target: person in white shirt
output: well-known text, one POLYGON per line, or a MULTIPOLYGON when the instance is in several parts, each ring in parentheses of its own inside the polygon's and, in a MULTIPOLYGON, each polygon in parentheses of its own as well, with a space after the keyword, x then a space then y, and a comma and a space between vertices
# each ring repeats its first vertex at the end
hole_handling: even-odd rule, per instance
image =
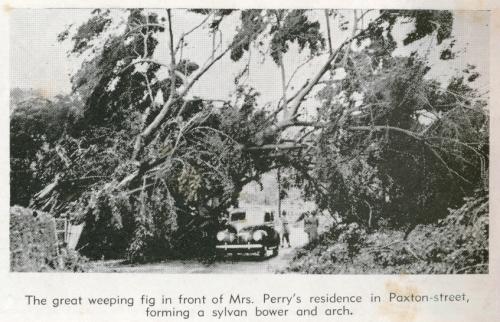
POLYGON ((287 243, 289 248, 291 247, 290 240, 290 233, 289 224, 287 216, 286 211, 283 210, 281 216, 280 216, 282 227, 282 234, 281 245, 283 248, 285 244, 285 240, 287 243))

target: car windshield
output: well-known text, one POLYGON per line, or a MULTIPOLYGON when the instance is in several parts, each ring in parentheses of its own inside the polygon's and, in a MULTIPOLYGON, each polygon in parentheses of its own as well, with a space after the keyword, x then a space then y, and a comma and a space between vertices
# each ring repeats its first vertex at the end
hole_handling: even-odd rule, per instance
POLYGON ((240 221, 245 220, 246 216, 246 213, 244 212, 236 212, 231 214, 231 219, 229 219, 233 222, 234 221, 240 221))

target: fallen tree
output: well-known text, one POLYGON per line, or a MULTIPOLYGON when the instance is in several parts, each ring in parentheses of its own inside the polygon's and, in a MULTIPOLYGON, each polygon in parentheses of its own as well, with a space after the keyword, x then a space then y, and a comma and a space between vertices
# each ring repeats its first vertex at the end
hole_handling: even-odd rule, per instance
MULTIPOLYGON (((91 229, 81 249, 92 257, 127 255, 131 260, 144 260, 156 257, 205 254, 211 250, 218 217, 236 200, 243 186, 278 166, 296 169, 288 184, 303 185, 306 196, 316 200, 319 206, 341 214, 347 220, 374 225, 373 213, 382 214, 388 196, 396 197, 392 205, 404 205, 411 194, 398 167, 391 169, 390 151, 408 146, 398 164, 429 162, 435 171, 425 178, 436 176, 441 182, 435 189, 458 181, 460 193, 453 196, 455 201, 475 187, 487 171, 487 133, 483 132, 488 119, 481 97, 460 80, 445 86, 424 79, 427 69, 425 58, 414 55, 404 58, 391 57, 397 45, 392 36, 393 27, 403 20, 415 22, 415 30, 404 39, 405 44, 427 38, 438 44, 451 36, 452 14, 445 11, 352 11, 352 19, 338 11, 327 10, 322 18, 337 25, 341 36, 335 49, 332 44, 334 37, 330 27, 323 33, 317 16, 304 10, 193 10, 201 19, 185 32, 177 31, 173 10, 134 10, 121 11, 95 10, 89 20, 72 33, 73 55, 88 57, 73 78, 74 93, 83 100, 82 117, 75 123, 78 133, 64 133, 49 154, 52 162, 46 171, 53 177, 31 200, 31 207, 56 213, 69 212, 91 229), (234 101, 219 101, 190 95, 193 89, 211 69, 229 55, 234 62, 250 56, 254 47, 271 57, 281 78, 282 95, 276 106, 258 106, 258 92, 241 81, 250 68, 250 59, 235 80, 234 101), (191 61, 184 53, 189 36, 204 27, 213 40, 213 47, 204 63, 191 61), (292 89, 291 83, 300 67, 309 62, 322 62, 315 74, 292 89), (284 58, 293 45, 296 50, 308 53, 288 78, 284 58), (224 20, 236 18, 239 26, 225 44, 222 38, 224 20), (467 119, 472 130, 464 136, 449 131, 467 119), (439 115, 438 119, 425 126, 417 120, 423 111, 439 115), (319 106, 313 114, 305 103, 314 102, 313 92, 319 99, 319 106), (161 43, 167 48, 162 60, 157 57, 161 43), (346 74, 344 78, 334 77, 341 69, 346 74), (470 171, 480 164, 481 175, 470 171), (469 140, 480 133, 480 142, 469 140)), ((405 216, 401 222, 410 227, 422 221, 424 214, 415 217, 409 204, 403 211, 405 216)), ((70 36, 67 30, 60 35, 62 41, 70 36)), ((428 201, 434 190, 430 189, 424 197, 428 201)), ((417 168, 413 173, 416 178, 422 169, 417 168)))

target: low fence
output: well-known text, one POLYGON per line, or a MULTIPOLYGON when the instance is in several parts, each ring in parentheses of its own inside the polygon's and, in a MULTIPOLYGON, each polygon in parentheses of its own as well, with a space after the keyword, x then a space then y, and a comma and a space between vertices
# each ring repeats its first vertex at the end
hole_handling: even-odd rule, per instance
POLYGON ((79 239, 84 226, 84 224, 77 225, 71 224, 69 218, 65 217, 55 218, 56 236, 57 240, 62 244, 71 249, 75 249, 79 239))

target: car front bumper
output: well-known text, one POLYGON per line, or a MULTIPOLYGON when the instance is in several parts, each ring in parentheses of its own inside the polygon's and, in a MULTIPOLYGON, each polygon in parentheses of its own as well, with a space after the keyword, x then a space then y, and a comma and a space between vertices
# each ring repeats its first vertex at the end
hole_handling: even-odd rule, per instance
POLYGON ((216 249, 219 251, 234 252, 254 252, 262 250, 265 247, 261 244, 222 244, 220 245, 216 245, 216 249))

